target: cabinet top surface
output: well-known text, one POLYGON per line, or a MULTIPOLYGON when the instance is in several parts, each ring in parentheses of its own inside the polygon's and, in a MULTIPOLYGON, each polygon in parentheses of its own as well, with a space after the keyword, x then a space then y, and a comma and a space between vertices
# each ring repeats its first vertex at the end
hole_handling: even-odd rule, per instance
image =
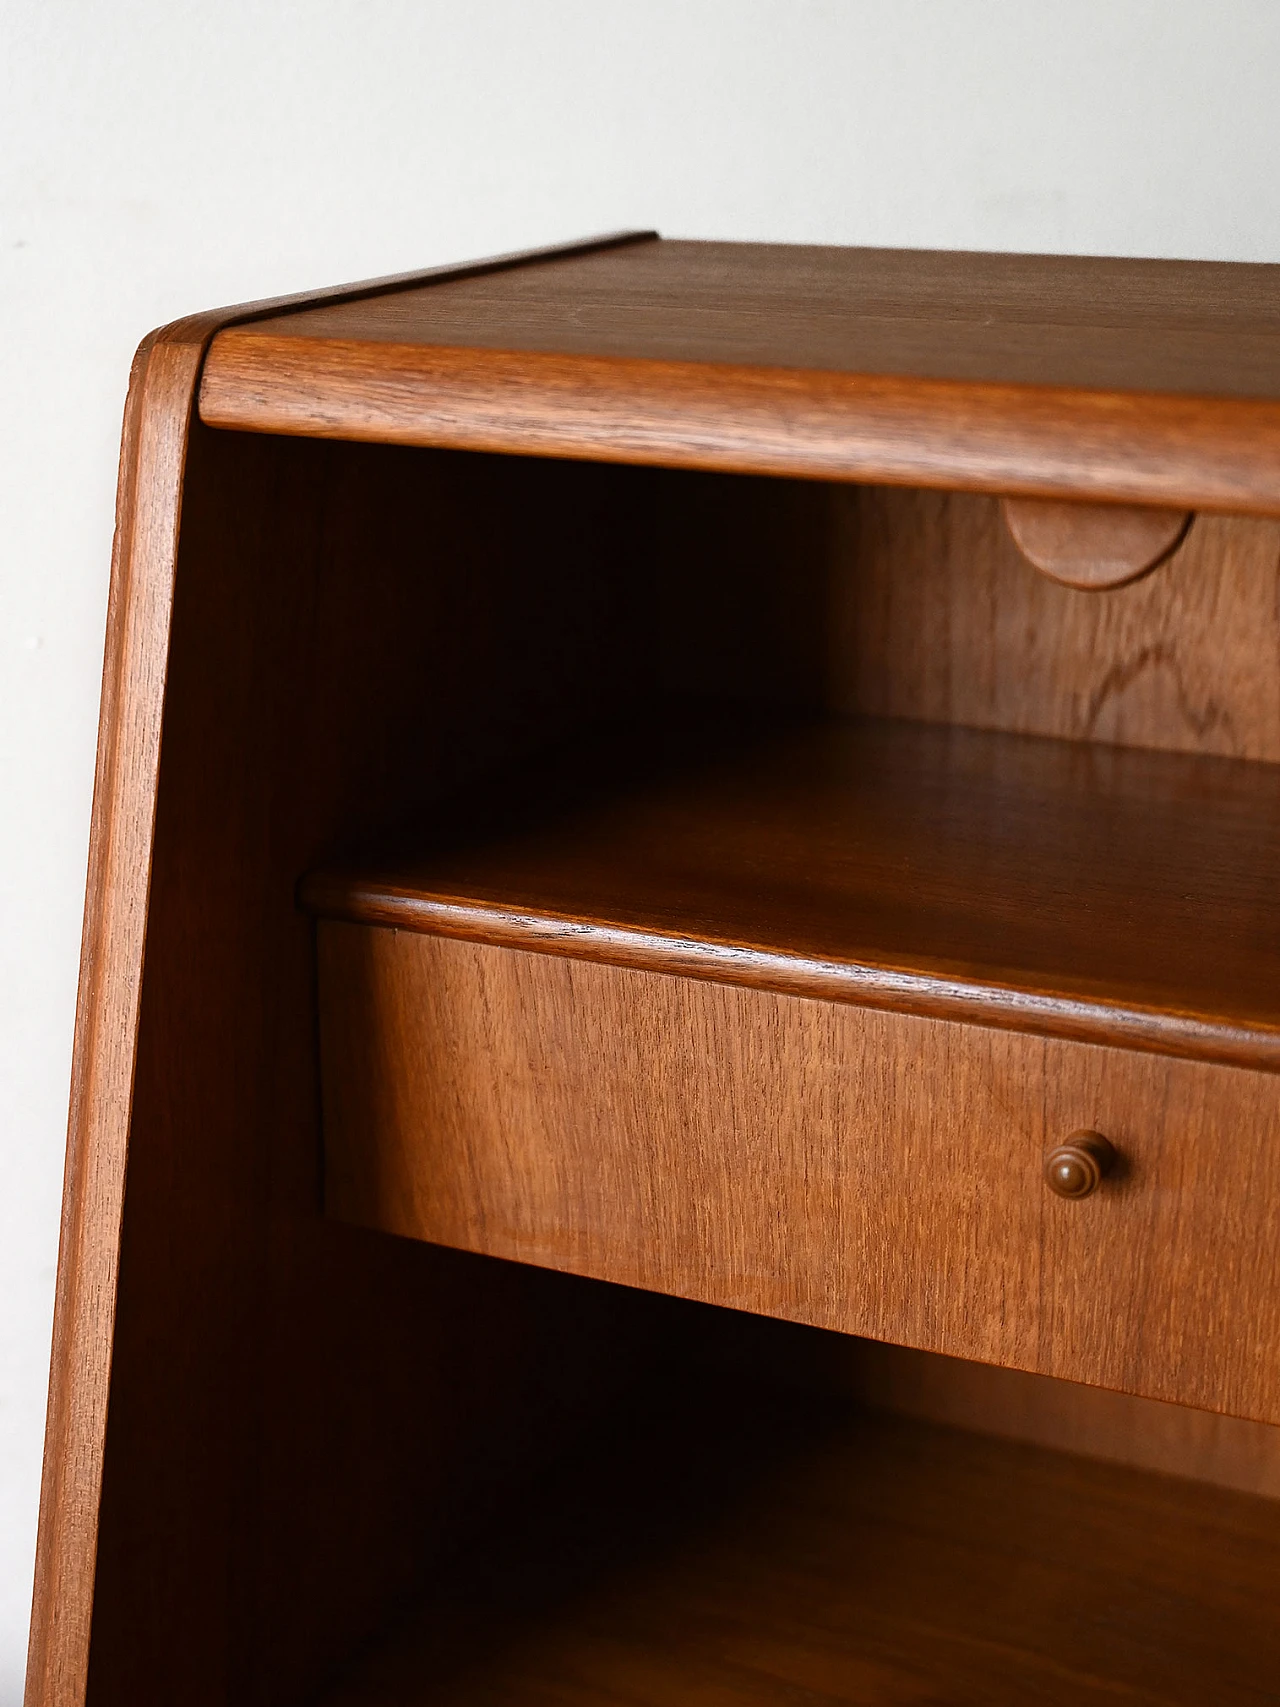
POLYGON ((534 260, 477 276, 448 278, 382 295, 271 317, 236 332, 236 338, 321 340, 360 344, 521 351, 577 357, 784 368, 840 373, 1223 396, 1280 398, 1280 265, 649 240, 589 253, 534 260))
POLYGON ((212 340, 200 385, 200 417, 214 428, 839 480, 877 481, 1075 499, 1280 515, 1280 266, 674 241, 642 233, 363 287, 330 300, 231 323, 212 340))

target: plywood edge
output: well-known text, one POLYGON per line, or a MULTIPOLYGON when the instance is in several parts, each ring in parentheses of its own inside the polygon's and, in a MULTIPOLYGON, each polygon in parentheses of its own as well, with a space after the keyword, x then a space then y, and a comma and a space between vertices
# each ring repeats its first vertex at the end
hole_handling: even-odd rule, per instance
POLYGON ((213 342, 201 387, 200 418, 212 426, 246 431, 763 474, 1280 515, 1280 401, 1119 392, 721 364, 282 336, 248 326, 224 331, 213 342))
POLYGON ((123 423, 77 1010, 49 1392, 25 1699, 26 1707, 81 1707, 86 1693, 117 1281, 169 640, 185 465, 202 364, 211 339, 224 327, 325 302, 336 302, 651 237, 641 232, 613 234, 579 243, 239 305, 186 317, 148 334, 133 363, 123 423))
POLYGON ((758 944, 647 929, 613 921, 447 895, 428 894, 343 874, 319 872, 307 877, 300 889, 301 904, 322 918, 520 950, 953 1021, 1280 1073, 1280 1027, 1232 1016, 1180 1011, 1055 989, 991 977, 977 979, 941 961, 929 966, 816 958, 758 944))

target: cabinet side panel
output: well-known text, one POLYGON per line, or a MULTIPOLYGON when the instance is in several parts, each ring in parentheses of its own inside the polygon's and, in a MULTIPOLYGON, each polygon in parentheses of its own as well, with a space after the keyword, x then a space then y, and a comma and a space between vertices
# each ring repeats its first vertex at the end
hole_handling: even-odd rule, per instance
POLYGON ((201 345, 161 334, 144 341, 134 362, 122 441, 76 1025, 49 1399, 26 1690, 27 1707, 81 1707, 88 1661, 122 1206, 155 804, 155 788, 175 549, 191 398, 201 345))
MULTIPOLYGON (((222 328, 309 305, 387 294, 441 278, 501 270, 558 252, 542 250, 201 313, 166 326, 142 341, 131 376, 122 441, 77 1013, 49 1396, 26 1691, 27 1707, 80 1707, 86 1690, 120 1243, 157 793, 157 766, 167 674, 170 614, 192 409, 207 341, 222 328)), ((567 247, 568 254, 642 239, 651 233, 622 233, 567 247)))
POLYGON ((627 649, 628 550, 637 532, 631 471, 243 437, 196 427, 192 434, 174 608, 106 1453, 89 1699, 103 1705, 180 1697, 194 1707, 300 1699, 387 1615, 479 1484, 492 1490, 606 1400, 635 1340, 617 1300, 595 1306, 543 1277, 354 1233, 320 1219, 312 925, 293 905, 298 875, 345 842, 385 830, 446 790, 624 697, 640 668, 627 649))

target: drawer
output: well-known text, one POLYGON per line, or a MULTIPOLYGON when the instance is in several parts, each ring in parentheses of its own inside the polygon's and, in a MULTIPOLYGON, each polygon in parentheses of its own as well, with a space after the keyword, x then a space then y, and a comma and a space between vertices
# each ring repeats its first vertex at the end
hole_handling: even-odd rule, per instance
POLYGON ((1280 1422, 1280 1077, 1264 1072, 964 1024, 378 927, 324 920, 319 923, 326 1197, 330 1215, 393 1233, 864 1336, 1280 1422), (1093 1196, 1064 1201, 1043 1184, 1046 1151, 1080 1127, 1104 1132, 1121 1159, 1093 1196))

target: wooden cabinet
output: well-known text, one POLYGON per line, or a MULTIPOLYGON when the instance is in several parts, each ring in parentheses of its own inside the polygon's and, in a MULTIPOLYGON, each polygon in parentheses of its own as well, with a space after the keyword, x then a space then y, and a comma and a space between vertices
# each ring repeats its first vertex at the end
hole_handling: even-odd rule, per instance
POLYGON ((1280 543, 1280 283, 1270 267, 669 243, 640 234, 178 322, 142 345, 126 418, 83 967, 28 1704, 363 1707, 848 1702, 1246 1704, 1280 1696, 1280 543))

